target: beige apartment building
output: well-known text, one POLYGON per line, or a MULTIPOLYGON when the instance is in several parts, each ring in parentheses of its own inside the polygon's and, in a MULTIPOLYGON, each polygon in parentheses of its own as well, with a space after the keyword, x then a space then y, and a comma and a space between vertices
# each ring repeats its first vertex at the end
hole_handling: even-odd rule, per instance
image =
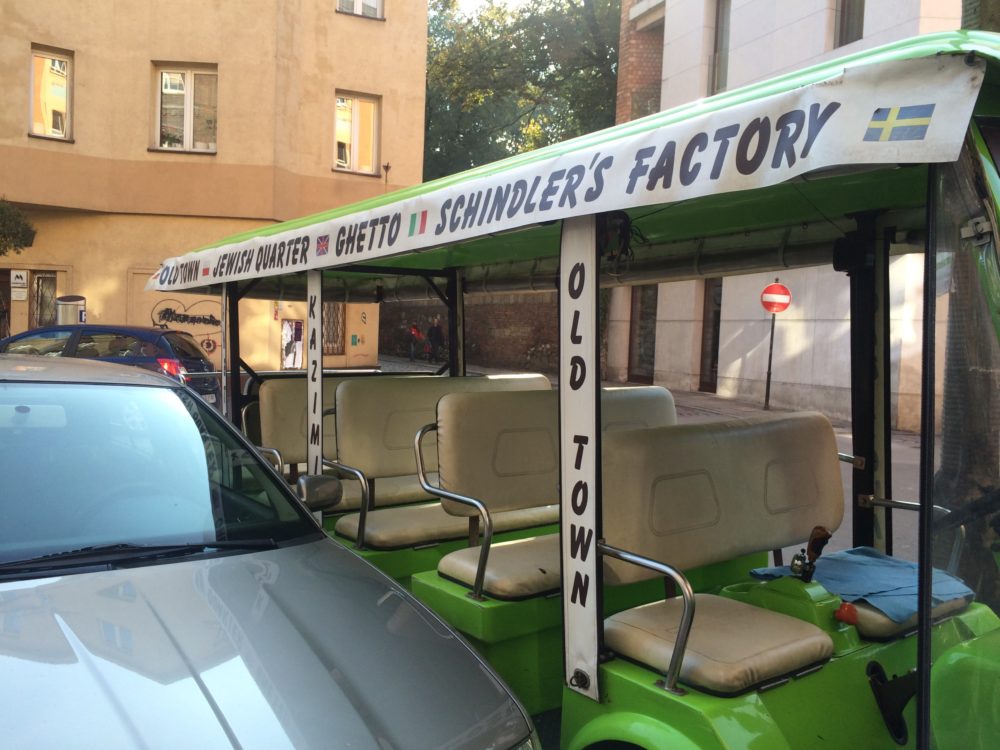
MULTIPOLYGON (((191 331, 218 363, 222 316, 219 298, 146 293, 143 286, 162 260, 247 229, 332 208, 421 182, 427 18, 427 0, 177 0, 166 4, 149 0, 0 0, 0 196, 24 209, 37 231, 33 245, 19 255, 0 256, 0 331, 16 332, 55 321, 57 297, 84 296, 87 322, 140 325, 163 324, 191 331)), ((241 302, 242 356, 253 367, 271 369, 296 364, 295 335, 303 336, 305 305, 275 300, 241 302)), ((324 349, 329 366, 373 365, 377 356, 378 305, 329 303, 324 349)))
MULTIPOLYGON (((917 35, 960 28, 962 0, 623 0, 617 109, 619 123, 837 57, 917 35)), ((754 274, 723 279, 707 278, 615 290, 610 313, 608 375, 611 379, 655 382, 674 389, 707 391, 764 402, 770 318, 759 303, 761 292, 775 274, 754 274)), ((776 321, 771 404, 789 408, 817 407, 834 417, 850 418, 849 279, 830 269, 787 269, 779 278, 792 292, 792 304, 776 321), (805 341, 827 341, 826 347, 803 346, 805 341)), ((922 255, 895 256, 889 269, 892 300, 891 385, 898 428, 914 429, 918 426, 922 276, 922 255)))

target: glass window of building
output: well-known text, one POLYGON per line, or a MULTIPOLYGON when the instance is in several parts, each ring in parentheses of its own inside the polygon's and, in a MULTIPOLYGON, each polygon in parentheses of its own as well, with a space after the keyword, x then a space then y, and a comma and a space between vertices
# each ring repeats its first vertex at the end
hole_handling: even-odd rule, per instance
POLYGON ((336 100, 335 144, 335 169, 372 174, 378 174, 378 150, 377 135, 379 102, 375 97, 361 95, 337 93, 336 100))
POLYGON ((837 7, 838 15, 835 47, 843 46, 862 38, 864 25, 864 0, 839 0, 837 7))
POLYGON ((341 12, 354 14, 372 18, 383 18, 383 0, 338 0, 337 9, 341 12))
POLYGON ((159 66, 156 70, 157 117, 155 147, 161 149, 215 152, 217 147, 217 71, 213 68, 187 68, 176 66, 159 66))
POLYGON ((73 56, 72 52, 58 51, 33 46, 31 60, 31 92, 30 135, 67 140, 72 139, 71 122, 73 56))

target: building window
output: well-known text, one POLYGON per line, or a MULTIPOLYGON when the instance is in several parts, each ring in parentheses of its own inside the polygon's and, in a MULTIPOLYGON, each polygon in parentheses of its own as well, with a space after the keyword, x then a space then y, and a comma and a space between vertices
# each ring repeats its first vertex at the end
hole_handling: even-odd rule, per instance
POLYGON ((835 47, 840 47, 861 39, 863 35, 864 17, 864 0, 839 0, 837 7, 838 14, 835 47))
POLYGON ((322 351, 323 355, 343 355, 345 351, 346 303, 332 302, 324 302, 322 306, 323 323, 323 332, 322 351))
POLYGON ((187 68, 175 66, 158 66, 156 70, 156 90, 157 112, 155 147, 161 149, 210 152, 215 152, 217 145, 217 73, 215 68, 187 68))
POLYGON ((33 47, 32 52, 31 85, 31 114, 30 131, 31 135, 67 140, 71 139, 72 69, 73 56, 71 52, 59 52, 33 47))
POLYGON ((369 96, 338 93, 336 97, 335 152, 335 169, 372 174, 378 174, 377 122, 379 105, 377 99, 369 96))
POLYGON ((341 12, 353 14, 371 18, 383 18, 383 0, 338 0, 337 6, 337 10, 341 12))
POLYGON ((709 93, 713 94, 726 90, 728 74, 728 61, 731 9, 731 0, 716 0, 716 23, 713 44, 713 50, 712 67, 709 93))

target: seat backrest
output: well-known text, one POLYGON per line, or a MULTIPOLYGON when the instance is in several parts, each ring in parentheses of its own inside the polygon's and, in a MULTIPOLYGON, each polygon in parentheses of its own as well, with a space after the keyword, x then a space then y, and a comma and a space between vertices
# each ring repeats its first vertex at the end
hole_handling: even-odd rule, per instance
MULTIPOLYGON (((260 436, 260 444, 265 447, 277 449, 287 465, 307 462, 307 441, 308 421, 307 384, 304 372, 301 377, 287 377, 267 379, 260 384, 258 393, 260 436)), ((325 458, 334 459, 338 456, 335 422, 332 416, 323 419, 323 452, 325 458)), ((324 409, 333 406, 336 388, 347 377, 323 376, 323 399, 324 409)))
MULTIPOLYGON (((370 478, 415 475, 416 471, 414 439, 418 430, 435 419, 435 406, 445 394, 475 391, 551 390, 551 384, 546 376, 538 374, 475 377, 367 378, 344 381, 338 387, 336 393, 336 430, 339 437, 338 460, 343 464, 361 470, 370 478)), ((431 437, 425 444, 424 456, 428 471, 437 471, 436 441, 431 437)))
MULTIPOLYGON (((843 490, 834 432, 827 418, 814 412, 763 416, 731 421, 612 432, 602 438, 603 532, 608 544, 685 569, 804 542, 817 524, 833 532, 843 520, 843 490)), ((619 585, 656 576, 644 568, 605 558, 605 581, 619 585)))
POLYGON ((601 411, 602 431, 606 432, 644 427, 657 427, 675 425, 677 421, 676 407, 671 391, 659 386, 639 386, 637 387, 613 387, 603 388, 601 392, 601 411))
MULTIPOLYGON (((440 483, 443 489, 480 500, 493 512, 522 509, 558 503, 559 447, 558 393, 552 391, 537 392, 455 393, 443 396, 437 406, 437 442, 440 483)), ((602 431, 676 424, 673 396, 662 387, 646 387, 601 389, 602 431)), ((464 504, 443 500, 444 509, 455 515, 474 515, 477 511, 464 504)))

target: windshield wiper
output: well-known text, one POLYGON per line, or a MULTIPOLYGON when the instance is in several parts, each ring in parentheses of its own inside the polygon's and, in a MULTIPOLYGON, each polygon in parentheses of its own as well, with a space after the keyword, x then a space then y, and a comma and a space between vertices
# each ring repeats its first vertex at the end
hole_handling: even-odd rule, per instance
POLYGON ((90 546, 48 554, 30 558, 0 563, 0 572, 41 570, 61 567, 67 564, 108 564, 187 555, 216 550, 259 550, 274 549, 279 546, 274 539, 222 540, 188 543, 153 545, 145 545, 129 543, 120 543, 90 546))

